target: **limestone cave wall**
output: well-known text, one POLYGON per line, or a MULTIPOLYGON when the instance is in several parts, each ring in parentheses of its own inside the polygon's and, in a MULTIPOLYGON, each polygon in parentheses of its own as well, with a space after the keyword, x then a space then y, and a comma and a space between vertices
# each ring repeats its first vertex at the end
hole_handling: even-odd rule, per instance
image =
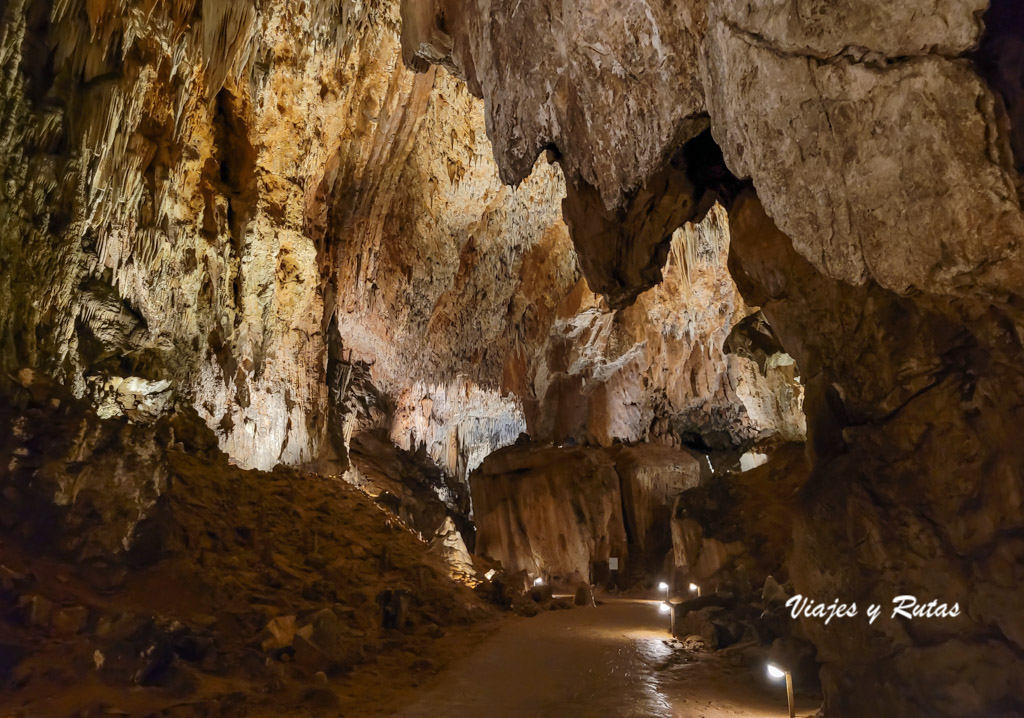
MULTIPOLYGON (((514 188, 503 185, 488 135, 483 103, 443 69, 416 74, 401 63, 397 2, 278 4, 23 1, 4 5, 3 273, 0 288, 3 368, 38 367, 89 399, 106 415, 150 421, 182 399, 199 411, 227 453, 242 466, 268 469, 277 463, 341 468, 352 427, 384 423, 396 444, 411 450, 425 444, 435 462, 462 479, 493 449, 511 442, 524 430, 606 442, 650 433, 651 408, 613 428, 543 426, 531 404, 557 402, 546 385, 553 323, 571 321, 564 308, 579 283, 579 266, 562 217, 564 186, 560 166, 532 161, 525 182, 514 188), (390 401, 390 411, 356 417, 338 380, 353 363, 365 367, 364 382, 390 401)), ((687 400, 716 394, 716 377, 687 400)), ((715 355, 705 373, 722 373, 715 355)), ((737 398, 723 395, 719 403, 736 408, 737 398)), ((620 413, 621 400, 601 412, 620 413)))
POLYGON ((686 224, 673 233, 661 284, 639 295, 631 306, 618 310, 611 309, 604 297, 593 294, 585 279, 567 298, 534 369, 532 392, 522 392, 535 400, 525 404, 530 435, 542 440, 610 445, 616 441, 643 441, 690 446, 703 451, 737 449, 756 443, 804 439, 805 425, 802 409, 803 389, 791 358, 776 344, 760 355, 732 347, 744 324, 755 318, 756 308, 746 305, 728 271, 730 232, 727 213, 716 204, 700 224, 686 224))
POLYGON ((567 182, 565 213, 585 277, 613 306, 624 307, 661 279, 673 230, 684 221, 699 219, 719 200, 728 212, 731 227, 730 268, 745 301, 762 309, 806 385, 809 475, 795 502, 796 520, 789 564, 797 591, 822 599, 888 603, 898 592, 961 604, 961 618, 927 625, 897 620, 850 634, 809 621, 806 628, 819 650, 828 716, 1017 714, 1021 712, 1019 615, 1009 594, 1016 582, 1022 466, 1015 430, 1020 399, 1022 239, 1020 152, 1020 14, 1014 2, 746 2, 730 0, 643 2, 497 0, 404 2, 403 49, 409 63, 445 65, 484 98, 501 178, 518 182, 542 150, 560 161, 567 182), (535 52, 525 56, 516 50, 528 37, 535 52))
POLYGON ((652 444, 608 447, 558 447, 522 441, 492 453, 471 476, 475 521, 478 529, 476 549, 481 555, 499 561, 507 573, 522 572, 574 591, 581 582, 623 588, 650 576, 667 576, 671 566, 672 541, 669 517, 676 494, 695 486, 710 473, 705 458, 683 449, 652 444))
MULTIPOLYGON (((928 627, 893 621, 855 636, 807 625, 820 654, 829 716, 1014 714, 1024 709, 1020 663, 1024 637, 1014 595, 1019 573, 1023 455, 1014 437, 1024 388, 1022 369, 1022 17, 1013 0, 745 2, 738 0, 393 0, 241 3, 206 0, 11 0, 0 6, 0 366, 4 382, 37 387, 36 373, 49 375, 123 429, 194 410, 241 469, 305 464, 332 473, 344 467, 352 433, 376 429, 460 481, 524 431, 541 443, 601 445, 578 451, 599 456, 618 440, 726 450, 807 438, 808 477, 796 499, 789 569, 797 590, 824 598, 884 602, 903 590, 962 604, 961 619, 928 627)), ((164 478, 112 458, 108 477, 96 468, 86 479, 114 482, 134 525, 157 500, 164 478)), ((599 553, 630 540, 602 499, 581 512, 602 529, 599 553)), ((647 515, 602 468, 599 478, 640 526, 647 515)), ((558 511, 568 511, 582 487, 537 488, 558 511)), ((55 497, 75 480, 60 471, 51 476, 55 497)), ((551 541, 570 515, 545 517, 551 541)), ((572 573, 590 547, 569 550, 572 573)), ((95 536, 110 551, 125 537, 95 536)), ((107 437, 90 416, 77 424, 107 437)))
POLYGON ((217 432, 223 447, 242 465, 266 467, 314 460, 323 441, 325 404, 324 247, 309 228, 317 220, 316 194, 342 144, 354 155, 370 152, 366 119, 384 99, 389 73, 367 72, 358 57, 387 56, 394 45, 396 17, 387 5, 368 3, 355 10, 339 4, 311 5, 301 14, 283 5, 185 2, 14 2, 4 4, 4 254, 3 365, 40 367, 73 387, 77 395, 98 395, 127 377, 171 382, 175 393, 185 396, 217 432))

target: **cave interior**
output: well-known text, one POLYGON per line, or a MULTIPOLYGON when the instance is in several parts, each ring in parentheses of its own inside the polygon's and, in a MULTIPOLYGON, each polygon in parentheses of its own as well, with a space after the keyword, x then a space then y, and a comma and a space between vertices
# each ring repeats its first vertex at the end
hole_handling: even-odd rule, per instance
POLYGON ((11 718, 287 716, 770 718, 1024 718, 1024 69, 1024 4, 1006 0, 3 0, 0 13, 0 715, 11 718))

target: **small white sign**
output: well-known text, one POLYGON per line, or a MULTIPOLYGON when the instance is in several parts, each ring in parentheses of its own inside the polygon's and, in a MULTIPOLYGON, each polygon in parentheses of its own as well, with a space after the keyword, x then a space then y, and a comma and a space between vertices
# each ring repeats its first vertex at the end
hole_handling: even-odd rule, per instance
POLYGON ((610 570, 618 570, 619 566, 619 559, 616 557, 611 557, 608 562, 610 570))

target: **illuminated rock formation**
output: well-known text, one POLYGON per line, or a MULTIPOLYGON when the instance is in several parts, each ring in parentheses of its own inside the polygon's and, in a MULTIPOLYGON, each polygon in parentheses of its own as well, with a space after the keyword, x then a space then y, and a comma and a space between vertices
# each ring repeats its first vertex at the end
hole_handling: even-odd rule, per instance
POLYGON ((716 205, 701 224, 684 226, 673 235, 662 284, 641 294, 632 306, 615 312, 582 283, 568 299, 553 327, 533 379, 536 405, 527 405, 527 424, 533 437, 558 442, 572 440, 609 446, 614 441, 652 441, 720 449, 737 447, 764 440, 803 440, 805 430, 802 409, 802 391, 791 360, 779 350, 759 363, 749 355, 731 353, 727 341, 732 331, 754 311, 743 300, 728 272, 729 228, 725 210, 716 205))
POLYGON ((1021 703, 1018 619, 1010 595, 1019 578, 1012 569, 1024 457, 1011 437, 1022 392, 1020 297, 1024 219, 1021 209, 1019 40, 1024 20, 1012 1, 751 3, 728 0, 656 3, 583 0, 568 3, 437 0, 405 4, 404 51, 407 59, 445 64, 486 101, 498 165, 506 182, 522 178, 541 149, 550 151, 564 167, 568 192, 565 210, 584 274, 615 306, 623 306, 656 281, 675 224, 703 215, 716 197, 730 214, 730 270, 745 300, 762 311, 805 382, 810 475, 794 506, 797 516, 790 565, 797 590, 820 598, 889 603, 893 593, 914 592, 965 606, 959 619, 919 625, 894 621, 858 628, 855 636, 807 624, 819 651, 829 716, 1012 714, 1021 703), (589 224, 574 223, 580 205, 591 207, 589 224), (527 36, 535 51, 526 56, 515 51, 527 36), (686 207, 666 215, 666 201, 686 207))
MULTIPOLYGON (((212 0, 11 0, 0 6, 0 394, 12 425, 0 483, 11 506, 33 505, 33 525, 62 527, 53 538, 64 560, 121 561, 172 499, 187 502, 167 461, 179 444, 235 482, 263 480, 253 470, 302 466, 388 492, 392 513, 464 563, 474 507, 484 548, 508 566, 576 582, 609 558, 642 555, 649 572, 670 548, 667 522, 673 493, 696 483, 707 462, 684 449, 708 451, 722 461, 807 438, 802 489, 784 505, 789 572, 797 590, 818 599, 887 603, 896 592, 961 603, 961 617, 925 624, 889 620, 842 633, 805 621, 819 652, 829 716, 956 716, 1021 712, 1024 638, 1018 603, 1023 452, 1014 438, 1023 401, 1024 85, 1021 68, 1024 16, 1014 0, 771 0, 416 0, 216 2, 212 0), (473 475, 477 506, 470 507, 465 482, 473 475), (52 420, 65 436, 28 423, 52 420), (526 433, 534 443, 504 449, 526 433)), ((734 535, 713 536, 697 517, 677 515, 675 565, 709 578, 729 563, 734 535)), ((773 486, 773 461, 746 478, 773 486)), ((255 549, 244 524, 228 543, 255 549)), ((394 587, 383 605, 402 605, 407 587, 394 587)), ((18 514, 7 508, 3 530, 18 533, 18 514)), ((407 530, 389 516, 376 536, 407 530)))
POLYGON ((530 576, 541 577, 569 589, 583 582, 623 587, 647 575, 648 570, 660 572, 671 547, 670 512, 675 495, 698 484, 707 461, 685 451, 657 445, 617 446, 611 448, 563 447, 522 443, 493 452, 470 477, 476 527, 478 528, 476 552, 501 562, 507 573, 526 571, 530 576), (608 566, 613 558, 618 568, 608 566))

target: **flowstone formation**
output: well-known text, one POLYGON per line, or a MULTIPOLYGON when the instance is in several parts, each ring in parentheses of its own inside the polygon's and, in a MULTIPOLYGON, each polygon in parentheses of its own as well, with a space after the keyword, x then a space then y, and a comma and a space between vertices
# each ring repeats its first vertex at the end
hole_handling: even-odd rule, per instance
MULTIPOLYGON (((13 608, 2 615, 0 678, 32 713, 63 683, 85 712, 112 710, 128 685, 146 688, 126 711, 156 711, 194 695, 197 713, 225 698, 212 676, 270 686, 274 711, 305 701, 333 707, 338 687, 374 661, 412 681, 436 664, 409 651, 435 652, 448 625, 475 623, 491 613, 455 582, 480 582, 469 477, 495 451, 530 433, 536 441, 587 445, 584 453, 630 453, 616 442, 655 443, 637 451, 693 458, 685 447, 734 453, 804 436, 801 376, 754 306, 743 301, 727 270, 730 236, 727 214, 710 190, 721 176, 688 173, 686 158, 712 150, 695 80, 689 102, 637 146, 624 124, 589 148, 598 164, 572 164, 555 148, 517 163, 514 183, 501 157, 511 136, 495 131, 476 86, 442 68, 408 67, 402 60, 400 7, 396 0, 240 3, 208 0, 13 0, 0 6, 0 412, 11 429, 1 443, 0 590, 13 608), (569 235, 582 233, 614 250, 598 257, 569 235), (664 168, 659 146, 691 140, 664 168), (609 194, 603 187, 622 170, 633 179, 609 194), (98 677, 97 694, 81 694, 98 677)), ((670 548, 670 496, 693 472, 645 468, 638 459, 625 468, 618 518, 627 546, 655 571, 670 548)), ((637 97, 655 98, 683 65, 675 62, 637 97)), ((530 607, 564 605, 543 594, 530 607)))
POLYGON ((643 441, 695 448, 702 451, 746 448, 760 442, 803 440, 806 431, 802 407, 803 390, 792 359, 786 355, 763 319, 763 334, 756 347, 746 335, 760 315, 743 300, 728 271, 730 232, 725 209, 716 204, 701 223, 685 225, 672 234, 661 284, 639 295, 632 306, 615 311, 582 280, 563 304, 533 371, 531 391, 517 393, 535 398, 525 406, 529 435, 541 440, 609 446, 617 441, 643 441))
POLYGON ((666 554, 671 550, 672 541, 669 517, 674 499, 681 492, 696 485, 709 472, 705 458, 683 450, 657 445, 565 448, 524 443, 494 451, 470 477, 477 528, 477 552, 499 561, 510 574, 524 571, 531 577, 538 577, 561 588, 574 590, 581 583, 624 588, 648 575, 664 575, 666 554))
POLYGON ((729 267, 746 302, 759 307, 806 384, 809 476, 795 503, 796 521, 789 564, 797 590, 820 599, 888 603, 898 593, 961 604, 960 618, 926 623, 894 620, 851 628, 804 623, 819 650, 828 716, 1018 714, 1022 709, 1019 614, 1013 600, 1023 456, 1012 437, 1020 402, 1024 215, 1021 210, 1019 42, 1024 26, 1015 2, 748 2, 726 0, 663 3, 435 0, 403 3, 403 50, 410 63, 444 65, 484 99, 502 179, 519 182, 541 150, 560 162, 567 182, 565 212, 585 277, 615 306, 622 307, 659 280, 673 229, 721 201, 732 225, 729 267), (577 221, 581 204, 592 208, 590 225, 577 221), (535 52, 518 52, 527 37, 535 52))

